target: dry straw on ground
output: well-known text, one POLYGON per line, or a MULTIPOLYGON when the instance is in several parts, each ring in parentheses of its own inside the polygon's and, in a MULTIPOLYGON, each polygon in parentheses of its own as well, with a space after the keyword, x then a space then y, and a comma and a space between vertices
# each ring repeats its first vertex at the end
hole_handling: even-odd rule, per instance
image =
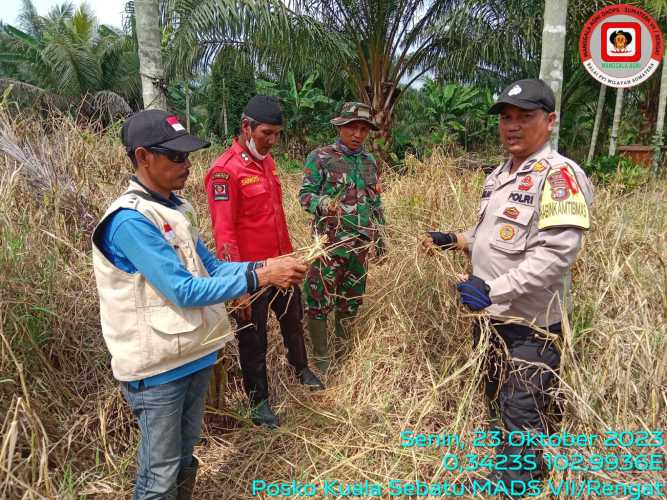
MULTIPOLYGON (((273 403, 285 424, 275 432, 250 426, 240 382, 236 349, 232 344, 224 349, 226 371, 215 382, 228 381, 225 394, 213 389, 203 440, 196 452, 203 463, 196 498, 250 499, 251 480, 314 482, 337 478, 340 482, 435 481, 454 480, 456 476, 440 467, 441 456, 451 450, 400 448, 399 434, 404 430, 457 433, 466 441, 487 423, 478 384, 483 345, 473 350, 470 334, 472 316, 461 308, 452 289, 456 274, 470 270, 465 257, 449 253, 427 258, 416 250, 417 237, 428 228, 464 229, 475 221, 482 173, 457 170, 452 159, 436 155, 425 163, 407 159, 407 173, 384 179, 389 255, 383 264, 370 266, 368 296, 354 328, 354 342, 349 354, 326 379, 327 391, 310 394, 296 383, 284 356, 284 349, 272 321, 269 364, 273 403)), ((34 155, 74 186, 81 199, 55 190, 37 190, 31 172, 8 155, 0 156, 0 498, 130 498, 138 433, 111 375, 100 332, 86 223, 71 215, 90 210, 96 217, 123 188, 130 168, 114 137, 93 135, 65 120, 49 124, 3 115, 2 119, 20 147, 31 143, 34 155), (91 207, 75 205, 79 199, 87 200, 91 207)), ((667 298, 665 184, 662 180, 630 194, 613 187, 597 190, 594 223, 574 271, 575 313, 564 334, 561 396, 565 402, 564 432, 600 434, 608 429, 667 429, 667 298)), ((295 248, 311 245, 307 216, 296 202, 299 174, 282 174, 286 209, 295 248)), ((210 229, 201 179, 215 152, 197 155, 185 194, 198 209, 203 233, 210 243, 210 229)), ((664 472, 598 472, 589 476, 618 482, 664 480, 664 472)), ((606 450, 596 446, 576 450, 588 455, 606 450)), ((553 473, 553 479, 581 477, 572 473, 553 473)), ((665 447, 647 451, 665 453, 665 447)))

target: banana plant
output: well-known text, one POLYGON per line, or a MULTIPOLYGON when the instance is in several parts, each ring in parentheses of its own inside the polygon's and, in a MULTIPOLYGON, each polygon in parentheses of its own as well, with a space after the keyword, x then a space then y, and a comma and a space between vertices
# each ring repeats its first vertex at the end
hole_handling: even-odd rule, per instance
POLYGON ((312 73, 302 83, 298 82, 293 72, 289 71, 284 84, 262 80, 257 81, 258 93, 275 96, 279 99, 285 108, 286 120, 286 134, 292 137, 305 138, 311 129, 318 127, 328 120, 332 114, 335 101, 326 96, 321 88, 317 86, 318 72, 312 73))

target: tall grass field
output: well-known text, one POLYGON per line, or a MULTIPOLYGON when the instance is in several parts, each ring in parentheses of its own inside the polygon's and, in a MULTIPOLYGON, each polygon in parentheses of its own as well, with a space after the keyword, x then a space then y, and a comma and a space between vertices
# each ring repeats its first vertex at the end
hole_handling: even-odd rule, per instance
MULTIPOLYGON (((484 471, 448 470, 452 460, 465 460, 471 446, 405 446, 405 432, 458 436, 461 442, 472 443, 477 431, 489 428, 479 381, 488 335, 473 349, 470 327, 477 316, 460 306, 454 286, 458 274, 471 271, 467 257, 451 252, 428 256, 418 251, 418 240, 427 229, 463 230, 475 223, 484 173, 458 167, 457 158, 436 153, 424 163, 408 157, 402 174, 385 173, 383 183, 389 250, 386 261, 369 266, 367 298, 353 327, 353 345, 325 379, 327 390, 312 394, 298 384, 287 362, 276 321, 272 318, 268 362, 272 402, 284 425, 274 431, 251 425, 241 382, 236 345, 227 344, 211 385, 202 441, 195 451, 202 464, 194 497, 205 499, 269 498, 268 491, 257 491, 261 483, 316 484, 315 498, 343 498, 346 485, 383 485, 382 498, 390 498, 388 485, 462 481, 482 477, 484 471), (336 497, 322 491, 325 480, 342 488, 336 497)), ((44 121, 3 111, 0 121, 0 498, 131 499, 139 431, 113 379, 101 333, 89 237, 92 228, 110 202, 124 190, 131 168, 118 139, 118 128, 99 133, 64 117, 44 121)), ((644 483, 666 481, 665 446, 644 447, 629 438, 667 429, 667 181, 657 179, 630 191, 614 181, 596 188, 592 226, 573 271, 574 313, 564 321, 559 392, 564 412, 560 432, 604 436, 607 431, 628 431, 629 439, 609 448, 602 441, 549 448, 549 453, 565 457, 624 454, 655 454, 663 456, 663 469, 641 470, 609 466, 597 471, 552 470, 550 481, 592 479, 613 483, 644 483)), ((296 201, 302 176, 293 170, 281 172, 288 223, 295 247, 311 246, 310 219, 296 201)), ((197 208, 202 235, 213 245, 202 177, 220 149, 193 154, 191 174, 183 194, 197 208)), ((494 450, 478 448, 477 453, 492 455, 494 450)), ((550 498, 547 490, 538 498, 550 498)))

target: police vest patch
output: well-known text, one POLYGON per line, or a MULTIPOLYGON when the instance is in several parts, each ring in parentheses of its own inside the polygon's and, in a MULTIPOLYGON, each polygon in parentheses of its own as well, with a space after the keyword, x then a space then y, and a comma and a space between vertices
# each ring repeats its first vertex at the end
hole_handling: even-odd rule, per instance
POLYGON ((532 206, 534 203, 534 195, 522 192, 516 191, 512 191, 509 196, 507 200, 517 203, 532 206))
POLYGON ((530 176, 525 176, 520 180, 519 184, 518 189, 522 191, 527 191, 531 190, 534 184, 533 178, 530 176))
POLYGON ((576 180, 576 176, 569 166, 564 165, 557 168, 553 168, 548 175, 544 185, 540 200, 538 230, 556 227, 574 227, 585 229, 590 229, 590 220, 588 206, 576 180))

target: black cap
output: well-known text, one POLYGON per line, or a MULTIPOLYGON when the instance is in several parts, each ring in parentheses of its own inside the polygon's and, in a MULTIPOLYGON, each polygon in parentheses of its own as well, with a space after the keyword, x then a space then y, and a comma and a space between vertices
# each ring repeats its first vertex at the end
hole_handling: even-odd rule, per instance
POLYGON ((180 152, 192 152, 210 146, 210 142, 198 138, 187 133, 185 127, 181 124, 176 116, 161 110, 152 109, 138 112, 128 118, 123 125, 121 132, 121 139, 129 154, 139 147, 145 147, 158 146, 180 152))
POLYGON ((278 100, 272 97, 261 95, 256 95, 249 100, 243 111, 244 115, 260 123, 274 125, 283 125, 283 110, 278 100))
POLYGON ((489 114, 498 114, 506 103, 526 110, 543 109, 548 112, 555 112, 555 97, 553 92, 543 80, 537 79, 523 79, 515 82, 505 88, 495 103, 489 110, 489 114))

